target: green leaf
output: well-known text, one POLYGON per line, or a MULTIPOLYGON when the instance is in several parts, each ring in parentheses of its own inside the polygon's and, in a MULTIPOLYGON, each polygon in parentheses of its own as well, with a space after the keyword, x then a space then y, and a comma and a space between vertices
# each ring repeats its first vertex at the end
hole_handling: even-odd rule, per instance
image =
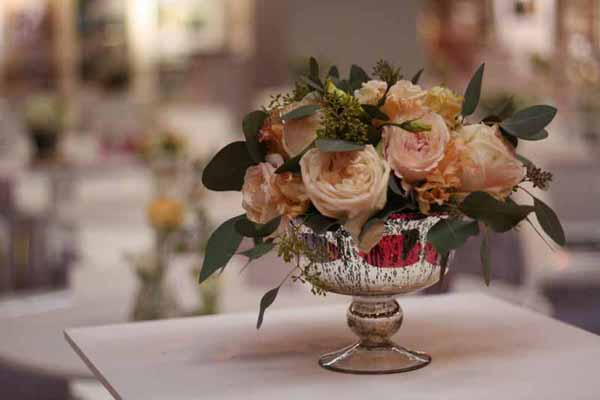
POLYGON ((530 160, 523 156, 519 154, 515 154, 516 158, 525 166, 533 166, 534 164, 530 160))
POLYGON ((248 257, 250 261, 255 260, 265 255, 271 251, 275 247, 275 243, 271 242, 263 242, 258 244, 253 248, 240 253, 242 255, 248 257))
POLYGON ((514 148, 517 148, 518 144, 518 138, 512 135, 508 134, 501 128, 500 129, 500 130, 502 137, 508 141, 514 148))
POLYGON ((314 214, 306 215, 304 218, 303 223, 311 229, 317 234, 321 234, 325 232, 330 228, 339 223, 339 221, 335 219, 321 215, 319 212, 314 214))
POLYGON ((443 253, 439 256, 441 256, 440 263, 440 278, 437 285, 441 289, 445 278, 449 260, 450 254, 451 253, 443 253))
POLYGON ((378 147, 377 146, 381 140, 382 134, 381 129, 379 129, 373 126, 374 125, 369 125, 368 128, 368 134, 367 139, 368 137, 368 143, 374 146, 374 147, 378 147))
POLYGON ((255 164, 255 162, 250 155, 245 142, 241 141, 237 141, 226 146, 217 153, 203 171, 202 182, 208 189, 216 191, 240 191, 243 185, 245 175, 247 168, 255 164))
POLYGON ((307 117, 312 115, 321 108, 319 105, 304 105, 289 112, 285 114, 281 117, 284 122, 287 122, 291 120, 299 119, 307 117))
POLYGON ((263 145, 259 142, 258 137, 259 131, 268 115, 265 111, 255 111, 246 115, 242 124, 244 134, 246 141, 246 145, 248 152, 255 162, 259 163, 264 161, 266 150, 263 145))
POLYGON ((384 121, 388 121, 389 117, 382 111, 377 106, 368 104, 365 104, 361 105, 364 111, 368 114, 371 119, 376 119, 384 121))
POLYGON ((385 126, 389 126, 398 127, 402 129, 413 133, 417 133, 431 130, 431 125, 421 122, 417 119, 413 120, 409 120, 402 123, 386 122, 382 123, 380 126, 384 127, 385 126))
POLYGON ((259 313, 256 326, 257 330, 262 326, 265 312, 268 307, 272 305, 276 298, 278 294, 280 287, 272 289, 265 293, 260 302, 259 313))
POLYGON ((460 219, 442 219, 428 231, 427 241, 431 243, 434 248, 441 254, 445 254, 452 250, 462 247, 470 236, 475 236, 479 234, 479 229, 478 222, 460 219))
POLYGON ((368 75, 362 68, 357 65, 352 65, 350 71, 350 86, 351 91, 353 91, 362 88, 362 83, 366 82, 370 79, 368 75))
POLYGON ((241 215, 230 219, 225 222, 216 229, 209 238, 207 243, 205 255, 199 277, 199 283, 202 283, 218 270, 224 268, 237 250, 241 242, 243 237, 236 231, 235 226, 236 222, 245 217, 245 215, 241 215))
POLYGON ((482 271, 486 285, 489 286, 491 281, 491 261, 490 252, 489 237, 486 231, 482 239, 480 250, 480 258, 482 266, 482 271))
POLYGON ((320 81, 316 82, 312 79, 310 77, 304 76, 300 76, 299 79, 313 89, 314 89, 320 92, 323 92, 323 86, 321 82, 320 81))
POLYGON ((485 63, 483 63, 477 70, 474 74, 469 83, 466 89, 464 96, 464 100, 461 113, 465 117, 470 115, 474 113, 478 105, 480 99, 481 93, 483 75, 485 67, 485 63))
POLYGON ((308 151, 314 147, 314 142, 308 146, 298 155, 284 162, 275 172, 279 174, 287 172, 297 173, 301 172, 300 161, 304 154, 308 151))
POLYGON ((406 259, 410 250, 412 250, 417 243, 419 239, 419 229, 413 229, 402 233, 403 237, 403 241, 402 258, 406 259))
POLYGON ((355 151, 364 149, 364 145, 352 142, 339 139, 316 139, 316 145, 319 150, 323 152, 344 152, 355 151))
POLYGON ((558 245, 563 246, 566 244, 566 239, 565 234, 559 219, 555 212, 546 204, 539 199, 533 196, 534 202, 535 214, 542 228, 558 245))
POLYGON ((557 112, 556 108, 546 105, 536 105, 516 112, 513 116, 505 120, 500 124, 500 128, 507 134, 526 140, 541 140, 547 137, 548 135, 544 128, 553 120, 557 112))
POLYGON ((391 173, 388 182, 388 186, 392 192, 400 196, 405 197, 406 193, 399 184, 397 178, 394 173, 391 173))
POLYGON ((411 80, 412 83, 416 85, 419 81, 423 72, 424 72, 424 68, 422 68, 415 74, 411 80))
POLYGON ((309 75, 313 80, 318 81, 320 80, 319 76, 320 72, 319 69, 319 65, 317 61, 314 57, 310 57, 309 62, 309 69, 310 75, 309 75))
POLYGON ((330 67, 330 68, 327 75, 328 77, 332 77, 338 79, 339 79, 339 71, 337 67, 337 66, 334 65, 330 67))
POLYGON ((276 231, 280 224, 281 220, 281 215, 275 218, 265 224, 258 224, 248 220, 246 216, 242 217, 235 224, 235 228, 239 234, 245 237, 255 238, 256 237, 265 237, 271 234, 276 231))
POLYGON ((511 201, 501 201, 484 192, 474 192, 467 196, 459 208, 465 215, 483 222, 496 232, 505 232, 511 229, 524 219, 535 209, 531 206, 519 205, 511 201))

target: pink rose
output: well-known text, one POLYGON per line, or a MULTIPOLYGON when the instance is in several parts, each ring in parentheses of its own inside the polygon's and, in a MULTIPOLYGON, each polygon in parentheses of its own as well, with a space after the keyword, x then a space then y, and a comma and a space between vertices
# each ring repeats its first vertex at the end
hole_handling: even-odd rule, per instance
POLYGON ((382 160, 371 144, 366 146, 363 150, 351 152, 336 152, 326 153, 316 149, 309 150, 302 158, 300 162, 303 180, 308 196, 314 205, 323 215, 345 221, 344 226, 350 232, 357 243, 359 235, 364 224, 372 215, 383 208, 386 202, 387 188, 390 170, 386 162, 382 160))
POLYGON ((519 184, 525 175, 525 169, 520 161, 515 156, 514 148, 502 136, 497 125, 489 126, 483 124, 466 125, 457 132, 455 139, 462 148, 459 154, 460 175, 461 185, 458 191, 465 192, 484 191, 498 198, 504 198, 511 193, 513 187, 519 184))
POLYGON ((397 177, 402 178, 404 183, 413 184, 420 180, 425 179, 429 172, 433 170, 443 158, 445 149, 450 138, 450 134, 443 118, 434 113, 428 113, 418 121, 431 125, 431 130, 417 133, 410 132, 394 126, 386 126, 383 131, 382 138, 384 156, 397 177))

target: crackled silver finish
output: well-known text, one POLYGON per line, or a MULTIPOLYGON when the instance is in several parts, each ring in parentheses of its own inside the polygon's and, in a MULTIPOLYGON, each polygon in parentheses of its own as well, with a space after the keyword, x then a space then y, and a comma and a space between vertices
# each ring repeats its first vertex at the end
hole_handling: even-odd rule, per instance
POLYGON ((432 358, 424 353, 408 350, 395 344, 390 338, 399 330, 403 319, 403 311, 394 297, 429 287, 439 281, 443 258, 426 240, 428 232, 442 217, 413 214, 392 215, 385 223, 384 233, 379 243, 367 254, 359 251, 349 233, 344 228, 318 235, 305 226, 301 229, 309 245, 318 250, 321 259, 311 265, 308 271, 312 283, 329 292, 355 296, 347 314, 348 325, 359 338, 358 343, 322 356, 318 363, 325 368, 339 372, 362 374, 384 374, 411 371, 428 365, 432 358))

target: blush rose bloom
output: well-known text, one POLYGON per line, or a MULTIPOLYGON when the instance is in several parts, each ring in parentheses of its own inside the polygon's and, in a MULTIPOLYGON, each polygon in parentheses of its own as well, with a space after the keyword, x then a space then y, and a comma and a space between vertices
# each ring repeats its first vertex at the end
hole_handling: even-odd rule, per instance
POLYGON ((434 169, 443 158, 446 146, 450 139, 450 133, 442 117, 434 113, 428 113, 418 121, 431 125, 431 130, 417 133, 410 132, 394 126, 386 126, 382 133, 383 154, 396 176, 403 179, 403 183, 410 185, 427 177, 428 173, 434 169))
POLYGON ((285 218, 282 221, 295 217, 305 212, 310 203, 302 182, 301 178, 290 173, 275 174, 275 168, 269 163, 261 163, 247 169, 242 190, 243 201, 242 206, 246 211, 247 218, 253 222, 260 224, 264 224, 281 215, 285 218))
POLYGON ((308 196, 319 212, 325 216, 345 221, 344 226, 352 235, 355 241, 359 243, 359 235, 364 224, 370 217, 385 206, 390 168, 371 145, 367 145, 363 150, 348 152, 332 152, 328 153, 315 149, 309 150, 302 158, 300 162, 303 180, 308 196))
POLYGON ((419 86, 407 80, 398 80, 389 90, 384 104, 381 109, 390 119, 398 122, 402 122, 413 119, 417 119, 424 115, 427 111, 423 103, 427 93, 419 86))
POLYGON ((376 105, 381 98, 384 94, 387 88, 387 83, 383 81, 379 80, 372 80, 367 82, 362 83, 361 88, 354 91, 354 97, 358 100, 360 104, 365 104, 376 105))
POLYGON ((462 148, 459 159, 461 185, 458 191, 463 192, 485 191, 495 197, 502 199, 510 194, 514 186, 520 183, 525 174, 525 169, 522 163, 516 158, 514 148, 502 136, 497 125, 489 126, 482 124, 475 124, 462 127, 454 137, 462 148))

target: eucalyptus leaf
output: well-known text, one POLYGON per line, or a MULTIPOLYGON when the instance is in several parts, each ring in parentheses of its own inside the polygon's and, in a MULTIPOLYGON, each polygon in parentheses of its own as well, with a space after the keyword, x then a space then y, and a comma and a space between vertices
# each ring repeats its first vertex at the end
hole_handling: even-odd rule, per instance
POLYGON ((377 128, 372 125, 368 125, 368 143, 374 146, 375 148, 380 143, 382 135, 381 129, 377 128))
POLYGON ((368 75, 362 68, 357 65, 352 65, 350 71, 350 81, 351 91, 353 91, 362 88, 362 83, 366 82, 370 79, 368 75))
POLYGON ((281 118, 284 122, 289 122, 287 121, 294 120, 304 118, 312 115, 320 109, 320 105, 304 105, 289 112, 283 115, 281 118))
POLYGON ((477 69, 470 81, 466 89, 464 96, 464 100, 461 113, 465 117, 470 115, 474 113, 479 103, 481 92, 483 75, 485 67, 485 62, 477 69))
POLYGON ((309 77, 305 76, 300 76, 299 79, 313 89, 319 91, 319 92, 323 92, 323 86, 320 81, 315 81, 309 77))
POLYGON ((334 66, 331 66, 328 72, 327 76, 339 79, 339 71, 337 67, 338 66, 332 65, 334 66))
POLYGON ((566 239, 565 234, 559 219, 555 212, 546 204, 538 198, 532 196, 534 200, 535 213, 540 225, 546 233, 556 243, 563 247, 566 243, 566 239))
POLYGON ((236 231, 235 226, 236 222, 245 217, 245 215, 241 215, 230 219, 225 222, 216 229, 209 238, 207 244, 202 267, 199 277, 199 283, 203 282, 211 276, 218 270, 224 268, 237 250, 241 242, 243 237, 236 231))
POLYGON ((281 215, 275 218, 265 224, 258 224, 248 220, 246 216, 242 217, 235 224, 235 228, 239 234, 245 237, 253 238, 258 237, 265 237, 271 234, 276 231, 280 224, 281 220, 281 215))
POLYGON ((459 208, 465 215, 483 222, 496 232, 505 232, 511 229, 524 219, 535 209, 531 206, 519 205, 511 201, 501 201, 484 192, 475 192, 468 195, 460 205, 459 208))
POLYGON ((368 114, 371 119, 376 119, 384 121, 388 121, 389 119, 388 115, 386 114, 382 111, 377 106, 368 104, 365 104, 361 105, 364 111, 368 114))
POLYGON ((501 128, 500 127, 500 132, 503 138, 506 140, 516 149, 518 146, 519 139, 515 136, 508 134, 501 128))
POLYGON ((437 250, 439 254, 445 254, 452 250, 462 247, 469 237, 479 235, 479 227, 477 221, 464 220, 459 218, 453 219, 442 219, 431 228, 428 233, 427 240, 437 250))
POLYGON ((355 151, 364 149, 364 145, 352 142, 339 139, 317 139, 315 143, 318 149, 323 152, 344 152, 355 151))
POLYGON ((266 150, 263 145, 259 142, 258 137, 259 131, 265 121, 268 117, 267 113, 259 110, 247 114, 242 123, 243 130, 246 141, 246 146, 250 155, 257 164, 264 161, 266 150))
POLYGON ((519 111, 501 123, 500 128, 507 134, 526 140, 540 140, 545 139, 548 135, 544 128, 553 120, 557 112, 556 108, 546 105, 536 105, 519 111))
POLYGON ((249 153, 245 142, 241 141, 237 141, 229 144, 218 152, 204 169, 202 177, 202 182, 208 189, 216 191, 240 191, 243 185, 245 173, 248 167, 256 163, 249 153))
POLYGON ((275 173, 279 174, 287 172, 297 173, 301 173, 300 161, 304 154, 308 151, 314 147, 314 142, 308 146, 299 154, 289 159, 282 164, 275 172, 275 173))
POLYGON ((248 257, 250 261, 255 260, 265 255, 271 251, 275 247, 275 243, 271 242, 263 242, 256 245, 255 247, 240 253, 242 255, 248 257))
POLYGON ((491 280, 491 261, 489 239, 489 237, 486 231, 483 236, 480 249, 480 258, 482 267, 482 271, 485 283, 489 287, 491 280))
POLYGON ((272 305, 276 298, 278 294, 280 287, 272 289, 265 293, 260 302, 259 313, 256 326, 257 330, 261 328, 264 318, 264 314, 267 308, 272 305))
POLYGON ((314 57, 310 57, 309 62, 309 66, 310 78, 311 78, 316 81, 319 81, 319 77, 320 73, 319 69, 319 65, 317 61, 314 57))
POLYGON ((321 215, 319 212, 314 214, 306 215, 304 218, 303 223, 311 229, 317 234, 321 234, 325 232, 330 228, 340 223, 335 219, 321 215))
POLYGON ((419 81, 423 72, 424 72, 424 68, 422 68, 412 77, 411 82, 416 85, 419 81))

